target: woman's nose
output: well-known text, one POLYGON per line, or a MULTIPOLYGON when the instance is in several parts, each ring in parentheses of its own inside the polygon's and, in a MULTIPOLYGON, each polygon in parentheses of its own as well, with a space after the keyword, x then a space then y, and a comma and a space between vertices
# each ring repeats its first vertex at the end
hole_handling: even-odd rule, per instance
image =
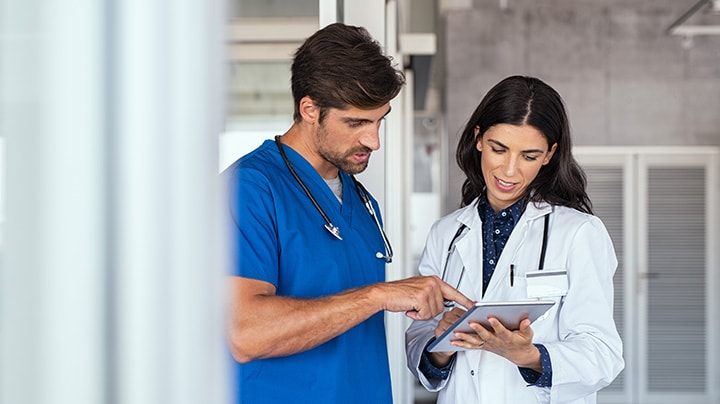
POLYGON ((508 156, 508 157, 505 163, 505 174, 509 177, 511 177, 515 175, 517 168, 517 156, 508 156))

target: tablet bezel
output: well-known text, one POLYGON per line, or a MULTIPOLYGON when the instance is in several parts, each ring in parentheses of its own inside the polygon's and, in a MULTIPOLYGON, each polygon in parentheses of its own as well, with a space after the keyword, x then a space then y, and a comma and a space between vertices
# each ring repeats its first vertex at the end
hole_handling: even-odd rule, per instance
POLYGON ((510 330, 517 330, 521 321, 527 317, 532 323, 539 317, 548 311, 556 302, 548 299, 535 301, 492 302, 478 302, 469 310, 464 314, 439 337, 428 346, 427 350, 430 352, 444 352, 466 350, 464 348, 452 345, 451 342, 454 338, 454 331, 475 333, 469 325, 470 321, 477 322, 490 329, 487 317, 496 317, 504 326, 510 330))

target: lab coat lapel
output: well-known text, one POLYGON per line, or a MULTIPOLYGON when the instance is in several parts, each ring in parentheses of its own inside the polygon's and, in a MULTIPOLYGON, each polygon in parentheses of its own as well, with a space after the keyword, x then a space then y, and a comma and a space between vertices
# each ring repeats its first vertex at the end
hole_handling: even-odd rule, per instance
MULTIPOLYGON (((474 300, 482 300, 482 257, 483 253, 482 242, 482 223, 477 212, 477 206, 474 202, 462 215, 458 217, 458 221, 467 226, 468 229, 464 237, 458 240, 456 244, 456 251, 460 258, 461 262, 465 267, 465 274, 460 286, 461 291, 473 291, 468 297, 474 300)), ((458 267, 453 270, 460 271, 462 267, 458 267)))

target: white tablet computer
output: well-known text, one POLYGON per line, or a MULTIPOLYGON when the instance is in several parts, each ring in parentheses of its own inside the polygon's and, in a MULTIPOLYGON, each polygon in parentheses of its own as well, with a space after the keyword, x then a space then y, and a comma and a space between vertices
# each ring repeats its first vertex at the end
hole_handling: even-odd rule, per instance
POLYGON ((452 345, 451 342, 454 338, 454 331, 467 332, 475 332, 468 324, 471 321, 477 322, 489 328, 488 317, 496 317, 507 328, 511 330, 515 330, 519 328, 519 324, 523 319, 528 318, 531 322, 534 321, 552 307, 556 302, 549 300, 542 300, 538 301, 491 302, 478 302, 463 315, 440 336, 428 346, 428 351, 433 352, 443 352, 464 350, 464 348, 452 345))

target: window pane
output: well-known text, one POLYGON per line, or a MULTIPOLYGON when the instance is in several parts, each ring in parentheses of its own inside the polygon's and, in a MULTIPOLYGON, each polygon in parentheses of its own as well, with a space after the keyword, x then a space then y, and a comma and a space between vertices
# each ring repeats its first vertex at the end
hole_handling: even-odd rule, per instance
POLYGON ((294 0, 290 1, 284 0, 231 0, 230 7, 230 13, 232 18, 253 18, 276 17, 307 17, 318 16, 319 12, 319 0, 294 0))
POLYGON ((282 62, 264 62, 260 63, 240 62, 232 63, 229 77, 228 114, 230 120, 235 120, 241 117, 251 117, 255 116, 291 118, 293 111, 293 102, 290 89, 290 61, 282 62))

